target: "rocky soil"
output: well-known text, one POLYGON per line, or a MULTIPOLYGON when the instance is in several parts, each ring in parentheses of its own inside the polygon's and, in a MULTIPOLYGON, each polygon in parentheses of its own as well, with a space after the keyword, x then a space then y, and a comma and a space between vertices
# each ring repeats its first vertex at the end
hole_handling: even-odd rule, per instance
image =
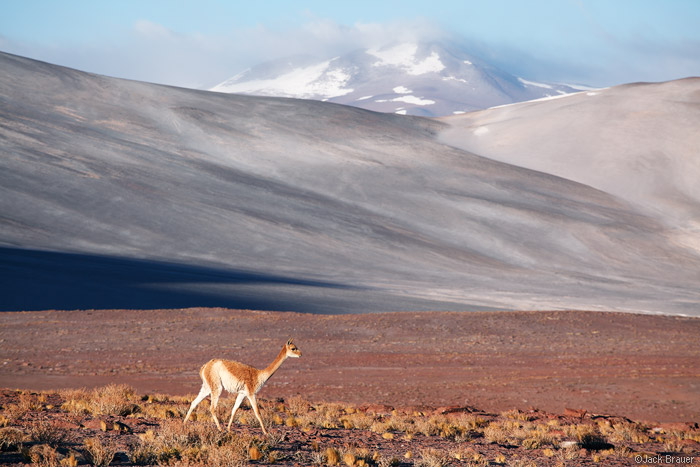
MULTIPOLYGON (((315 465, 382 466, 513 465, 524 466, 635 465, 661 463, 677 465, 700 465, 700 431, 697 424, 643 424, 621 417, 592 415, 572 409, 560 415, 533 410, 525 412, 514 410, 495 414, 468 407, 412 407, 396 408, 378 404, 358 406, 348 404, 310 403, 300 398, 261 400, 262 413, 270 434, 264 437, 250 410, 244 405, 230 433, 217 432, 203 403, 193 422, 183 424, 182 418, 189 405, 187 399, 159 394, 137 395, 129 387, 111 385, 94 391, 76 390, 37 393, 5 390, 0 393, 4 429, 0 428, 0 464, 19 466, 31 461, 36 465, 166 465, 211 466, 274 465, 294 466, 315 465)), ((232 404, 229 400, 219 411, 219 417, 224 419, 232 404)))

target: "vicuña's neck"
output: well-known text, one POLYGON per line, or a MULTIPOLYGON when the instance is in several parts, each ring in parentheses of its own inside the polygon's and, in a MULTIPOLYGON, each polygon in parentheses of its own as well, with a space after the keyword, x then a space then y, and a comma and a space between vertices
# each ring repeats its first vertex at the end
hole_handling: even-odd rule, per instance
POLYGON ((286 347, 283 347, 279 354, 275 359, 268 367, 264 369, 262 373, 263 373, 264 381, 268 380, 279 368, 284 361, 285 361, 287 357, 286 352, 286 347))

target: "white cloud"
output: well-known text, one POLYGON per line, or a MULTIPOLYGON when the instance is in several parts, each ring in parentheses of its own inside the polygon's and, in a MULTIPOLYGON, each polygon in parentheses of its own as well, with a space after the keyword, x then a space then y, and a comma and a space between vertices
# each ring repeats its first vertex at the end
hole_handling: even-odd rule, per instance
MULTIPOLYGON (((189 34, 171 30, 160 24, 144 18, 136 22, 124 36, 91 43, 55 45, 16 42, 0 36, 0 48, 5 51, 100 74, 180 86, 209 88, 256 64, 290 55, 310 55, 325 59, 363 48, 378 48, 394 43, 436 39, 456 39, 431 21, 422 19, 381 23, 359 23, 349 26, 331 20, 309 16, 305 24, 296 29, 273 30, 263 25, 233 30, 229 34, 216 35, 203 33, 189 34)), ((656 81, 700 74, 700 60, 697 43, 663 43, 641 40, 610 40, 610 47, 592 51, 584 57, 579 53, 565 57, 548 55, 502 45, 484 44, 473 38, 468 42, 475 55, 512 73, 535 80, 573 82, 602 86, 640 80, 656 81)))
POLYGON ((186 34, 171 30, 161 24, 145 19, 136 21, 127 35, 109 41, 81 44, 49 45, 14 43, 6 39, 0 41, 2 50, 87 71, 119 77, 187 87, 210 87, 253 65, 290 55, 303 54, 326 58, 362 48, 381 46, 391 42, 437 38, 445 35, 434 23, 426 20, 400 21, 385 23, 359 23, 349 27, 324 18, 311 17, 301 28, 287 30, 272 30, 262 25, 232 31, 225 35, 186 34))

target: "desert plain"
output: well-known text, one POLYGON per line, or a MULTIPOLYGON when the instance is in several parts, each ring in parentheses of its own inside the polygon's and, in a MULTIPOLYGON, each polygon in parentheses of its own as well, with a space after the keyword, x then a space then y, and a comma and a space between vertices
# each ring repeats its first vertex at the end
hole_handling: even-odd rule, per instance
POLYGON ((0 337, 3 351, 0 375, 4 387, 40 390, 104 386, 111 383, 131 385, 140 392, 159 392, 174 395, 196 394, 200 388, 199 367, 211 358, 234 359, 262 369, 270 363, 290 336, 303 351, 303 358, 287 361, 262 390, 261 396, 269 398, 299 396, 309 400, 395 406, 472 406, 491 411, 534 408, 560 414, 568 408, 658 422, 700 422, 700 320, 695 318, 618 313, 570 311, 494 312, 420 312, 330 315, 202 308, 176 310, 97 310, 13 312, 0 313, 0 337))

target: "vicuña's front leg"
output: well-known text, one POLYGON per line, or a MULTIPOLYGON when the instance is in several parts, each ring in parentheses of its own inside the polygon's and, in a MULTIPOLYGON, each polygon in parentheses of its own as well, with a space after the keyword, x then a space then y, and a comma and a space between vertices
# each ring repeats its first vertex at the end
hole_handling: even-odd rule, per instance
POLYGON ((234 419, 234 416, 237 410, 240 406, 245 397, 245 393, 239 393, 236 400, 233 408, 231 414, 230 419, 228 423, 227 430, 230 431, 231 426, 234 419))
POLYGON ((256 416, 261 426, 263 432, 266 436, 268 434, 265 428, 262 420, 260 415, 256 400, 255 395, 250 395, 248 396, 247 396, 250 402, 256 416))

